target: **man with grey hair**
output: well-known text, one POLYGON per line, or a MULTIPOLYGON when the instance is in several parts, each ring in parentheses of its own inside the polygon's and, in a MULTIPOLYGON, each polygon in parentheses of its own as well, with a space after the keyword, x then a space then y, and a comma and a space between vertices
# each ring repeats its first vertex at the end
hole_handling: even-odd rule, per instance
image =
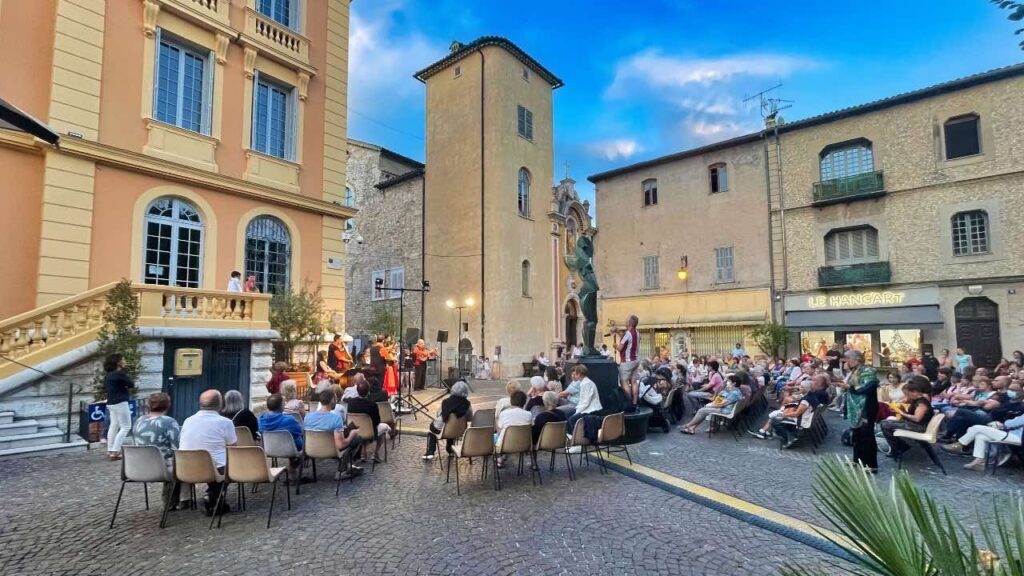
MULTIPOLYGON (((199 411, 185 420, 181 428, 179 446, 180 450, 203 450, 209 453, 219 473, 223 474, 226 466, 226 447, 237 443, 234 424, 228 419, 218 414, 224 402, 219 390, 206 390, 199 397, 199 411)), ((202 503, 204 515, 212 516, 214 506, 223 487, 223 482, 207 484, 207 493, 202 503)), ((230 511, 227 504, 223 502, 221 513, 230 511)))
POLYGON ((859 350, 851 349, 843 354, 849 373, 844 381, 837 382, 836 386, 846 391, 846 420, 852 431, 853 461, 863 466, 873 473, 877 473, 877 444, 874 433, 874 424, 877 418, 878 406, 877 394, 878 380, 874 369, 864 364, 864 356, 859 350))
POLYGON ((620 384, 626 392, 627 396, 635 406, 637 400, 637 392, 634 388, 636 381, 636 373, 639 365, 638 360, 639 336, 637 329, 638 319, 637 315, 630 315, 627 321, 627 326, 621 337, 618 347, 620 362, 618 367, 620 384))
MULTIPOLYGON (((428 440, 426 452, 422 457, 423 460, 433 460, 437 447, 437 438, 435 434, 440 434, 442 427, 451 415, 468 419, 472 418, 472 408, 468 398, 469 388, 465 381, 459 380, 451 386, 451 395, 442 402, 435 419, 428 428, 433 434, 428 434, 428 440)), ((453 452, 452 441, 448 440, 446 444, 446 449, 449 454, 453 452)))

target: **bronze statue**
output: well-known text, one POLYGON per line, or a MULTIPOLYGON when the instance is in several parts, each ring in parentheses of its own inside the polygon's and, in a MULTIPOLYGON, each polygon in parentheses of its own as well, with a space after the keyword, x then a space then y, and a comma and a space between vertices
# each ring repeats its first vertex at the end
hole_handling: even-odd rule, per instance
POLYGON ((576 239, 574 254, 565 256, 565 262, 568 268, 577 274, 580 280, 580 285, 577 291, 584 319, 583 330, 583 356, 600 356, 594 345, 596 336, 597 316, 597 295, 599 288, 592 262, 594 248, 592 239, 586 235, 576 239))

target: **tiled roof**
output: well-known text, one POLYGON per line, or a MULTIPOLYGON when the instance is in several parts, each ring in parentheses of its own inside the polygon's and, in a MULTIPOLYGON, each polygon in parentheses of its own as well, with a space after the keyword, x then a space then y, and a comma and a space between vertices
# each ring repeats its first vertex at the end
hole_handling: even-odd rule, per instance
POLYGON ((497 36, 484 36, 470 43, 457 48, 440 60, 414 74, 415 78, 423 82, 430 77, 481 48, 488 46, 494 46, 501 47, 529 67, 551 85, 554 90, 564 85, 561 80, 512 42, 505 38, 497 36))
MULTIPOLYGON (((917 101, 927 98, 1017 76, 1024 75, 1024 62, 979 73, 927 87, 862 104, 783 124, 778 127, 778 133, 789 132, 917 101)), ((652 159, 639 162, 589 176, 588 180, 593 183, 620 175, 682 159, 758 141, 763 137, 761 131, 652 159)))
POLYGON ((422 177, 425 173, 425 169, 419 168, 399 175, 383 181, 374 186, 378 189, 383 190, 407 181, 422 177))

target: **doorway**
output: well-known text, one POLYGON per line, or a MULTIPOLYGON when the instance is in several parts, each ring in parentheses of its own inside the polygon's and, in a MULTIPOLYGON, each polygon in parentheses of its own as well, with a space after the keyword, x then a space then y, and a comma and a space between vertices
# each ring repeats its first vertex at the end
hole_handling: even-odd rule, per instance
POLYGON ((251 341, 245 340, 188 340, 166 339, 164 345, 163 391, 171 396, 171 408, 169 414, 180 423, 198 410, 200 393, 209 389, 216 389, 224 393, 230 390, 240 390, 248 405, 249 400, 250 360, 251 341), (202 375, 189 377, 174 377, 174 366, 176 351, 182 348, 194 348, 202 351, 202 375))
POLYGON ((467 338, 463 338, 459 341, 458 348, 458 371, 459 377, 464 378, 468 377, 471 373, 474 365, 473 352, 473 346, 471 341, 467 338))
POLYGON ((579 343, 579 336, 578 307, 574 299, 566 303, 564 311, 565 315, 565 340, 566 346, 570 349, 579 343))
POLYGON ((957 346, 964 349, 967 354, 971 355, 975 366, 989 368, 993 368, 999 363, 1002 353, 999 325, 999 316, 998 305, 990 299, 982 297, 974 297, 961 300, 955 307, 956 335, 957 346))

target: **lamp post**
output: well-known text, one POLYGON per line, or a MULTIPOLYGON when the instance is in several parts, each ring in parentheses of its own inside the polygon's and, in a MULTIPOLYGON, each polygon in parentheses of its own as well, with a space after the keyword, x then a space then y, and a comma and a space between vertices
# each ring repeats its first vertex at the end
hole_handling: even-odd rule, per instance
POLYGON ((459 347, 462 337, 462 310, 473 306, 474 302, 473 297, 467 297, 464 301, 462 305, 458 305, 453 299, 449 299, 446 301, 446 305, 449 309, 458 310, 458 323, 456 343, 456 352, 458 360, 458 371, 460 378, 462 375, 462 357, 459 351, 459 347))

